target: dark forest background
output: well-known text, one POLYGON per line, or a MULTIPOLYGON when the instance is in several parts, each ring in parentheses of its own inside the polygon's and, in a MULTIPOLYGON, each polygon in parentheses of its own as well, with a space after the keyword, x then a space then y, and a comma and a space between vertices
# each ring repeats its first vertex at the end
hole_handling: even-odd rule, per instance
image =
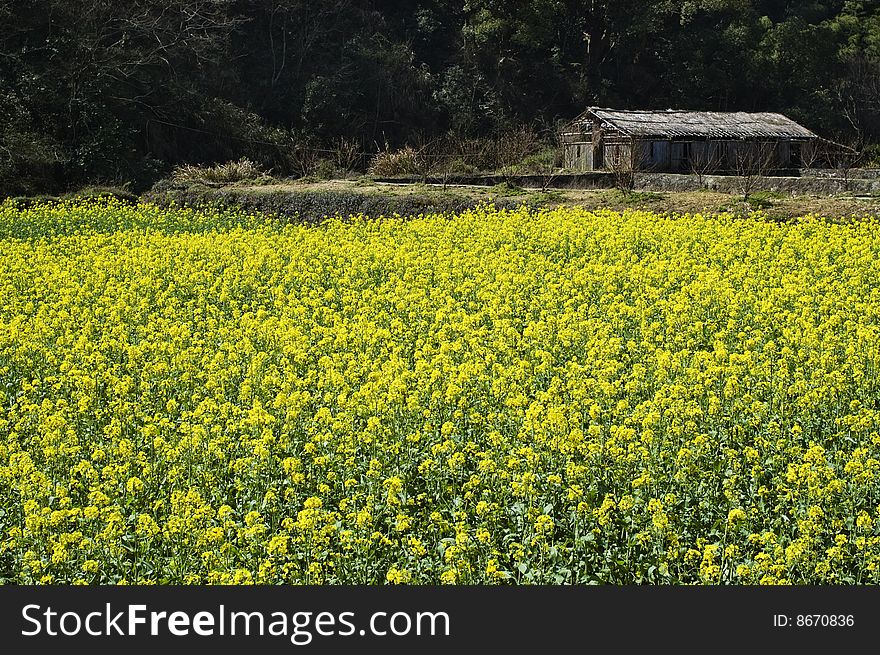
POLYGON ((385 0, 0 0, 0 194, 52 191, 90 183, 124 184, 143 189, 177 165, 214 163, 247 157, 281 175, 300 175, 307 153, 353 144, 366 153, 451 133, 467 137, 495 135, 526 125, 545 135, 592 104, 622 108, 683 108, 713 110, 763 110, 783 112, 824 136, 864 150, 880 140, 880 1, 818 0, 385 0))

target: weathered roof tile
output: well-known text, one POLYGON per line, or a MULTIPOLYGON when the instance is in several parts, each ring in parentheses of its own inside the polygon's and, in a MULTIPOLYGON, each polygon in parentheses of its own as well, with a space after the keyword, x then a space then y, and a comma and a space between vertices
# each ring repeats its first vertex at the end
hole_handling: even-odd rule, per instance
POLYGON ((780 139, 816 139, 818 135, 779 113, 705 112, 674 110, 656 111, 618 110, 592 107, 574 122, 582 121, 591 115, 605 123, 631 136, 640 138, 651 137, 669 139, 693 137, 700 138, 739 139, 759 138, 780 139))

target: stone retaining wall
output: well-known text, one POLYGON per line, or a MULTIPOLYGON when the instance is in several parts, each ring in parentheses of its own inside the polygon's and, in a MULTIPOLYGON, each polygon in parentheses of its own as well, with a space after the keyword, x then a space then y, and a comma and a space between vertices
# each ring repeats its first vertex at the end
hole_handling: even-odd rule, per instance
MULTIPOLYGON (((832 195, 846 193, 861 195, 880 194, 880 170, 853 169, 848 180, 843 177, 839 171, 801 171, 802 175, 762 177, 754 181, 752 192, 770 191, 795 195, 832 195)), ((505 183, 528 189, 598 189, 615 187, 615 178, 612 173, 599 171, 586 173, 545 176, 534 175, 516 176, 473 176, 449 178, 381 178, 374 181, 381 183, 404 184, 426 183, 436 185, 465 185, 490 187, 505 183)), ((644 191, 671 192, 684 192, 705 189, 736 195, 742 193, 743 180, 735 175, 706 175, 701 178, 695 175, 656 173, 641 173, 636 175, 636 189, 644 191)))
MULTIPOLYGON (((759 178, 754 181, 752 191, 769 191, 794 195, 832 195, 844 193, 851 193, 859 195, 871 195, 880 193, 880 178, 870 179, 846 179, 829 177, 807 176, 805 177, 769 177, 759 178)), ((707 189, 723 193, 738 194, 743 193, 743 180, 736 176, 705 176, 701 179, 695 175, 653 174, 639 174, 636 179, 636 187, 641 190, 656 191, 696 191, 702 189, 707 189)))

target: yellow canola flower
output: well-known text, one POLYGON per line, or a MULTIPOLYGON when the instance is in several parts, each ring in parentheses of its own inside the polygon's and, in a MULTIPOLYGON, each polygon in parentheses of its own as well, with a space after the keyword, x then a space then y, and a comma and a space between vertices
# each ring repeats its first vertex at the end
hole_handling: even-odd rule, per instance
POLYGON ((880 537, 876 535, 880 486, 880 418, 875 381, 880 370, 880 224, 874 219, 808 217, 787 223, 725 215, 481 207, 458 214, 376 218, 336 217, 311 227, 238 211, 133 205, 104 201, 0 205, 0 507, 2 579, 13 583, 348 584, 538 584, 573 583, 773 584, 880 583, 880 537))

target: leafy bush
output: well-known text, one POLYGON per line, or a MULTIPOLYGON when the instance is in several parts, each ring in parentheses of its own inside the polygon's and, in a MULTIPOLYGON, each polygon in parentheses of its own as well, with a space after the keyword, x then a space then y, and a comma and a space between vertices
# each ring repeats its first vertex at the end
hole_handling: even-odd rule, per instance
POLYGON ((525 195, 527 192, 521 187, 506 181, 504 181, 492 187, 492 193, 501 196, 516 196, 525 195))
POLYGON ((864 154, 865 156, 865 165, 870 168, 880 168, 880 144, 874 144, 865 148, 864 154))
POLYGON ((450 162, 448 166, 448 172, 450 175, 461 176, 474 176, 479 175, 480 171, 477 166, 469 163, 464 158, 457 158, 450 162))
POLYGON ((345 178, 346 171, 336 166, 334 162, 328 159, 320 159, 317 163, 314 169, 314 176, 320 180, 327 180, 345 178))
POLYGON ((785 195, 778 192, 770 191, 759 191, 749 195, 748 201, 750 206, 754 209, 765 209, 773 206, 777 200, 785 199, 785 195))
POLYGON ((533 154, 526 157, 522 163, 522 167, 528 172, 532 174, 539 174, 561 168, 561 164, 560 160, 561 154, 559 149, 554 147, 546 147, 533 154))
POLYGON ((617 192, 621 200, 630 204, 647 203, 665 200, 666 196, 661 193, 646 191, 635 191, 625 192, 618 189, 617 192))

